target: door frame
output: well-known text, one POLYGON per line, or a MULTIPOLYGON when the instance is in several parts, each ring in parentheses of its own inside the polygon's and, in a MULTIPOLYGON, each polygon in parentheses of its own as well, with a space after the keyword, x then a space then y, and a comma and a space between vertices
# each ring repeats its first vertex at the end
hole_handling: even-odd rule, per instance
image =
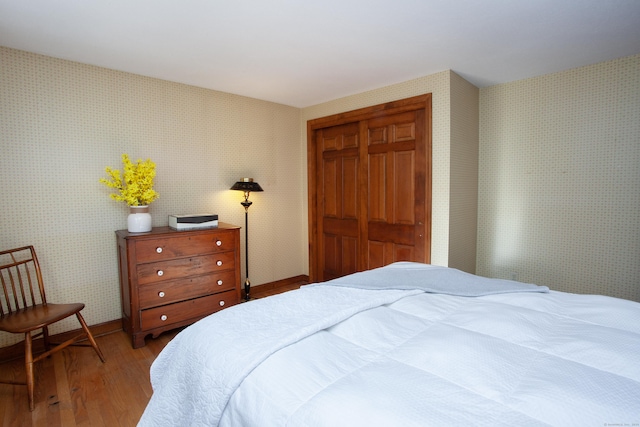
POLYGON ((425 114, 425 127, 424 131, 426 148, 425 207, 426 218, 425 223, 425 261, 430 263, 431 255, 432 192, 432 112, 431 93, 426 94, 332 115, 307 121, 307 167, 308 189, 309 276, 311 282, 315 282, 318 275, 318 263, 319 257, 317 251, 318 246, 317 223, 318 219, 317 204, 317 166, 316 134, 320 129, 355 122, 366 120, 409 111, 424 110, 425 114))

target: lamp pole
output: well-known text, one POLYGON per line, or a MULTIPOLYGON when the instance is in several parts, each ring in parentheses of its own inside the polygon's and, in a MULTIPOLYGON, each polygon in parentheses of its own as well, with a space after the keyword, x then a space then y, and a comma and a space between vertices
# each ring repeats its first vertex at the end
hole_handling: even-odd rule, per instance
POLYGON ((231 188, 231 190, 238 190, 244 192, 244 199, 241 203, 245 210, 245 257, 246 277, 244 285, 245 295, 245 301, 250 300, 250 282, 249 277, 248 246, 248 210, 252 203, 249 199, 249 195, 251 191, 255 191, 262 192, 263 190, 258 183, 254 182, 252 178, 241 178, 241 180, 235 183, 231 188))
POLYGON ((245 190, 244 194, 245 200, 241 202, 241 203, 245 210, 245 267, 246 277, 244 285, 245 295, 245 301, 250 301, 250 287, 249 272, 248 249, 248 208, 251 206, 252 202, 248 200, 249 192, 245 190))

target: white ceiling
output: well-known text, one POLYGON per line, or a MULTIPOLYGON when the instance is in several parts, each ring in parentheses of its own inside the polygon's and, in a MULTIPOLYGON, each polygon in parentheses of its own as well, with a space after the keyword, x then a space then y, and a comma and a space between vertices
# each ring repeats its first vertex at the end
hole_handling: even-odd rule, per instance
POLYGON ((300 107, 304 107, 450 69, 480 87, 511 81, 640 53, 640 0, 0 0, 0 45, 99 66, 300 107))

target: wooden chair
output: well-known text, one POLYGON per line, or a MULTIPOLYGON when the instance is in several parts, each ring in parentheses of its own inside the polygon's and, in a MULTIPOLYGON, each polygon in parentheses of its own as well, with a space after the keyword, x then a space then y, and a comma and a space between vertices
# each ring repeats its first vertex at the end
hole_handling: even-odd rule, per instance
POLYGON ((0 280, 2 284, 2 295, 0 295, 0 331, 17 334, 24 333, 26 382, 4 381, 0 380, 0 383, 27 385, 29 408, 31 412, 35 409, 34 399, 34 364, 50 355, 71 345, 91 345, 101 360, 105 362, 104 357, 80 312, 84 307, 84 303, 60 304, 53 304, 47 303, 44 285, 40 268, 33 245, 0 252, 0 280), (78 335, 62 343, 50 343, 48 326, 75 314, 83 330, 78 335), (43 337, 45 352, 33 357, 33 338, 43 337), (76 344, 78 340, 88 339, 89 343, 76 344), (32 335, 37 329, 41 331, 32 335))

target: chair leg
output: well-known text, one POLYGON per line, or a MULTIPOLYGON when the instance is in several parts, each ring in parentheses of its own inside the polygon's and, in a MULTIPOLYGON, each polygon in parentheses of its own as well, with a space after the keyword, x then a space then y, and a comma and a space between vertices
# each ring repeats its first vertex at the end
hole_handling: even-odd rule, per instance
POLYGON ((49 351, 51 346, 50 344, 49 335, 48 326, 44 326, 42 329, 43 336, 43 340, 45 351, 49 351))
POLYGON ((25 362, 26 382, 28 395, 29 409, 31 411, 35 410, 34 395, 34 374, 33 363, 32 344, 32 340, 31 333, 27 332, 25 335, 25 362))
POLYGON ((91 345, 103 363, 105 362, 105 359, 94 338, 87 325, 80 312, 76 313, 77 318, 81 325, 87 337, 91 344, 91 345))

